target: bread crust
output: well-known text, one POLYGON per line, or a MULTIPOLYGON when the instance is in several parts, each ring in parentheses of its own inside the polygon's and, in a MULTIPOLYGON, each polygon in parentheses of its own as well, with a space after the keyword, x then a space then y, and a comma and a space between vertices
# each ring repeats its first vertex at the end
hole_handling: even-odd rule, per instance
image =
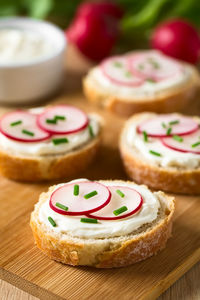
POLYGON ((99 133, 99 135, 83 146, 68 153, 64 154, 43 156, 30 157, 15 155, 11 153, 0 150, 0 171, 2 175, 11 179, 16 180, 27 182, 34 182, 46 180, 52 180, 64 178, 70 178, 77 175, 87 167, 93 160, 98 150, 100 144, 101 136, 99 133))
POLYGON ((96 104, 104 107, 109 110, 122 116, 130 116, 135 113, 146 111, 161 113, 168 113, 176 111, 182 111, 189 106, 192 100, 194 100, 198 93, 200 89, 200 78, 197 72, 194 67, 192 79, 185 84, 179 88, 173 89, 149 99, 148 97, 144 98, 138 98, 133 95, 133 99, 123 97, 123 98, 116 94, 106 93, 104 89, 97 83, 90 79, 92 71, 84 78, 83 83, 83 90, 85 95, 88 100, 96 104))
POLYGON ((173 214, 174 214, 174 198, 167 196, 163 193, 159 192, 166 206, 166 213, 164 218, 160 220, 151 228, 143 233, 138 234, 134 236, 126 236, 126 239, 119 242, 118 238, 96 239, 90 240, 74 238, 66 235, 65 238, 61 238, 52 231, 54 230, 49 231, 39 220, 38 216, 39 208, 49 194, 47 193, 43 193, 40 198, 40 202, 35 207, 35 209, 32 213, 30 223, 37 246, 50 258, 63 263, 75 266, 82 265, 87 265, 99 268, 110 268, 127 266, 145 259, 155 254, 159 251, 164 248, 167 240, 171 234, 173 214))
POLYGON ((137 155, 136 151, 127 144, 126 139, 126 132, 131 123, 137 119, 144 114, 137 114, 130 118, 125 124, 123 129, 121 133, 119 145, 120 151, 121 156, 125 170, 129 177, 134 180, 138 183, 142 183, 147 185, 151 188, 158 190, 163 190, 163 191, 189 195, 200 194, 200 168, 192 170, 164 167, 157 166, 153 164, 148 161, 143 157, 141 155, 137 155))

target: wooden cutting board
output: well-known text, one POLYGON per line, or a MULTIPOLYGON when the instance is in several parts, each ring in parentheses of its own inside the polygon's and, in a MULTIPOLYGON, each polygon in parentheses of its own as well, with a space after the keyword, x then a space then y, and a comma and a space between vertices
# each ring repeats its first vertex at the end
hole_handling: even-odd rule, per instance
MULTIPOLYGON (((54 183, 32 184, 26 184, 14 182, 0 176, 0 277, 18 287, 42 299, 66 299, 75 300, 96 299, 100 300, 109 299, 155 299, 176 280, 197 262, 200 258, 200 197, 176 196, 177 206, 174 220, 173 235, 169 240, 166 248, 156 256, 126 268, 110 269, 97 269, 85 267, 71 267, 52 261, 39 251, 34 244, 29 222, 30 214, 41 192, 46 191, 49 185, 54 183)), ((63 91, 64 96, 55 99, 56 102, 62 102, 76 105, 88 112, 93 111, 100 113, 105 118, 105 125, 102 145, 97 159, 81 177, 87 177, 91 179, 126 179, 120 159, 117 145, 119 133, 124 120, 109 113, 100 110, 87 103, 82 94, 76 92, 80 85, 80 78, 71 74, 66 83, 68 92, 63 91)), ((2 107, 0 113, 5 111, 2 107)), ((193 111, 198 110, 194 107, 193 111)))

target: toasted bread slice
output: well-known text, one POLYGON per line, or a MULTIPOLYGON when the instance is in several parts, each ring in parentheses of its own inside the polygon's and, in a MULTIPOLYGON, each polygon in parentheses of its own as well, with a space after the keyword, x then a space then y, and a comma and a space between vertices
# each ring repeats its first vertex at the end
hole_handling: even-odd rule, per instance
MULTIPOLYGON (((130 145, 127 140, 127 134, 131 127, 146 119, 152 118, 156 114, 144 113, 133 115, 126 123, 121 133, 119 145, 121 155, 124 166, 127 173, 130 178, 134 180, 138 183, 143 183, 154 189, 170 192, 184 194, 200 194, 200 167, 192 168, 186 168, 174 165, 165 167, 155 163, 152 155, 152 160, 146 158, 137 147, 134 146, 134 140, 132 145, 130 145)), ((178 152, 175 151, 179 157, 185 153, 178 152)), ((174 151, 174 150, 169 149, 169 151, 174 151)))
MULTIPOLYGON (((74 237, 68 232, 56 232, 53 227, 49 227, 40 220, 39 216, 41 207, 49 198, 55 187, 51 187, 47 193, 42 193, 38 202, 35 206, 35 208, 31 215, 31 219, 30 223, 37 246, 50 258, 63 263, 75 266, 82 265, 86 265, 101 268, 109 268, 126 266, 145 259, 157 253, 157 252, 165 247, 167 241, 171 234, 172 224, 172 218, 174 211, 174 198, 167 196, 162 192, 155 193, 156 196, 160 204, 160 207, 156 219, 151 223, 144 224, 134 231, 127 235, 123 235, 115 237, 97 238, 84 238, 74 237)), ((118 181, 111 181, 115 184, 118 184, 123 181, 116 180, 118 181)), ((133 182, 126 182, 129 184, 133 184, 133 182)))
POLYGON ((179 85, 170 87, 166 89, 161 90, 157 93, 144 94, 139 96, 133 92, 127 97, 126 93, 124 93, 124 86, 116 86, 116 91, 109 89, 108 85, 105 84, 105 82, 95 76, 96 71, 100 72, 100 67, 98 66, 90 70, 89 72, 83 80, 83 87, 84 93, 87 99, 92 102, 109 110, 122 116, 130 116, 135 113, 146 111, 150 111, 160 113, 168 113, 176 111, 184 111, 190 104, 196 98, 200 88, 200 79, 199 74, 195 67, 185 63, 181 63, 190 70, 190 75, 186 81, 179 85))

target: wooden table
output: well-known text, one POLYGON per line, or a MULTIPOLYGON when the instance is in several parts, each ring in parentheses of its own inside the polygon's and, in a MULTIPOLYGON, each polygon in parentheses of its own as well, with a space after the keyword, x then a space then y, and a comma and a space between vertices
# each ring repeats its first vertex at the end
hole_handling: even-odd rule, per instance
MULTIPOLYGON (((189 271, 162 295, 159 298, 159 300, 168 300, 166 299, 179 300, 196 300, 200 299, 200 263, 195 266, 189 271)), ((34 297, 19 289, 9 284, 4 281, 0 280, 0 300, 19 300, 23 299, 36 300, 39 298, 34 297)), ((74 51, 74 49, 70 49, 68 53, 71 62, 74 63, 72 68, 74 72, 78 71, 80 74, 85 71, 88 67, 88 63, 82 60, 82 58, 78 56, 74 51)), ((69 86, 72 90, 80 88, 80 80, 74 81, 73 78, 69 77, 70 84, 68 84, 68 93, 69 91, 69 86)), ((65 94, 65 89, 64 92, 65 94)))

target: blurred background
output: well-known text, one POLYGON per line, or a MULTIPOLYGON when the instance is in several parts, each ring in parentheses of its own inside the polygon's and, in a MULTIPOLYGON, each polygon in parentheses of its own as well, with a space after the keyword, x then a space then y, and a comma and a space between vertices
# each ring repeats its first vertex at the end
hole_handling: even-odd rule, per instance
MULTIPOLYGON (((190 24, 198 33, 200 25, 200 0, 194 0, 116 0, 111 2, 99 1, 95 7, 95 1, 91 1, 89 4, 83 5, 85 1, 75 0, 0 0, 0 17, 17 16, 27 16, 33 18, 47 20, 54 23, 64 30, 68 29, 66 34, 69 40, 76 45, 82 54, 94 61, 98 61, 114 52, 123 52, 138 48, 145 48, 149 47, 161 48, 160 42, 157 37, 152 38, 154 32, 162 23, 177 19, 190 24), (91 51, 91 46, 96 42, 97 46, 95 51, 91 51), (99 3, 104 5, 97 6, 99 3)), ((188 35, 188 29, 183 28, 182 31, 183 38, 188 47, 193 49, 183 57, 178 54, 174 54, 178 49, 164 49, 172 56, 195 63, 199 54, 199 46, 194 46, 190 45, 192 43, 191 31, 188 35), (186 56, 193 56, 190 58, 186 56)), ((178 25, 174 25, 172 29, 178 39, 182 38, 178 25)))

